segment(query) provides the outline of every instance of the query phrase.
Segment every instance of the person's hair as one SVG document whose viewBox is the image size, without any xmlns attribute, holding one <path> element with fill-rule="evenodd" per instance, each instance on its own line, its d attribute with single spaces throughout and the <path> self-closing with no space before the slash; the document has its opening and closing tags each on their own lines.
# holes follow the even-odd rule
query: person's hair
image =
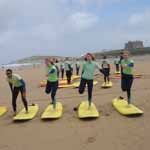
<svg viewBox="0 0 150 150">
<path fill-rule="evenodd" d="M 92 60 L 94 61 L 95 60 L 95 56 L 91 53 L 87 53 L 85 56 L 84 60 L 87 61 L 87 57 L 88 55 L 91 56 Z"/>
<path fill-rule="evenodd" d="M 123 49 L 120 53 L 120 55 L 123 55 Z"/>
<path fill-rule="evenodd" d="M 45 61 L 50 63 L 50 64 L 54 65 L 54 63 L 55 59 L 50 58 L 46 58 Z"/>
<path fill-rule="evenodd" d="M 58 59 L 55 59 L 55 63 L 59 63 Z"/>
<path fill-rule="evenodd" d="M 104 59 L 106 59 L 108 57 L 104 55 L 103 58 Z"/>
<path fill-rule="evenodd" d="M 123 53 L 126 53 L 130 54 L 130 51 L 126 49 L 125 50 L 124 48 Z"/>
<path fill-rule="evenodd" d="M 8 69 L 7 68 L 6 73 L 10 72 L 11 74 L 13 72 L 12 69 Z"/>
</svg>

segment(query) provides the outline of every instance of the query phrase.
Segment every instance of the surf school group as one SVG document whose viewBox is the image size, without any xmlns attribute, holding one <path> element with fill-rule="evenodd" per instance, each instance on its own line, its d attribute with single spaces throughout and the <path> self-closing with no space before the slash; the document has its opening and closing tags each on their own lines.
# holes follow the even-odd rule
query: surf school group
<svg viewBox="0 0 150 150">
<path fill-rule="evenodd" d="M 101 66 L 96 62 L 95 57 L 92 53 L 88 53 L 84 55 L 84 59 L 82 63 L 82 65 L 79 61 L 79 59 L 77 59 L 75 64 L 76 72 L 76 76 L 79 76 L 80 69 L 82 69 L 81 72 L 80 81 L 78 90 L 79 94 L 83 94 L 85 90 L 86 86 L 88 95 L 87 100 L 87 109 L 89 112 L 91 108 L 92 110 L 93 98 L 93 94 L 94 79 L 95 71 L 98 70 L 100 74 L 104 75 L 104 82 L 101 87 L 112 87 L 112 83 L 110 80 L 110 71 L 111 67 L 110 62 L 107 57 L 108 56 L 103 56 L 102 62 Z M 46 77 L 47 79 L 45 87 L 45 93 L 51 97 L 49 102 L 52 107 L 51 109 L 56 110 L 59 104 L 56 97 L 59 85 L 59 80 L 65 80 L 67 81 L 67 85 L 71 85 L 73 73 L 73 67 L 72 63 L 68 57 L 60 64 L 60 68 L 57 66 L 58 62 L 56 59 L 52 58 L 46 58 L 45 60 L 46 72 Z M 134 62 L 131 58 L 130 56 L 130 52 L 127 50 L 123 50 L 120 56 L 116 57 L 114 64 L 116 69 L 115 73 L 121 75 L 121 87 L 122 91 L 127 93 L 127 106 L 125 106 L 129 108 L 132 107 L 132 103 L 131 90 L 134 78 L 133 76 Z M 6 72 L 7 81 L 10 87 L 10 90 L 12 94 L 12 106 L 15 117 L 17 114 L 17 106 L 16 101 L 19 93 L 21 93 L 22 102 L 23 102 L 26 114 L 30 113 L 28 102 L 26 96 L 26 85 L 25 81 L 19 74 L 15 73 L 14 73 L 12 69 L 7 69 Z M 120 95 L 117 99 L 118 101 L 126 99 Z M 66 75 L 66 80 L 65 77 L 65 73 Z M 79 105 L 77 108 L 78 109 Z"/>
</svg>

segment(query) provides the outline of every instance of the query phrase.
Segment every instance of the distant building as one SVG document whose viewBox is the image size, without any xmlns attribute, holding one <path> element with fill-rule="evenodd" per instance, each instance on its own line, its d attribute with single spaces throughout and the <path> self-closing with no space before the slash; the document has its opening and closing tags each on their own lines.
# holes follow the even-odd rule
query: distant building
<svg viewBox="0 0 150 150">
<path fill-rule="evenodd" d="M 144 46 L 143 41 L 129 41 L 129 42 L 125 44 L 125 49 L 131 50 L 131 49 L 144 48 Z"/>
</svg>

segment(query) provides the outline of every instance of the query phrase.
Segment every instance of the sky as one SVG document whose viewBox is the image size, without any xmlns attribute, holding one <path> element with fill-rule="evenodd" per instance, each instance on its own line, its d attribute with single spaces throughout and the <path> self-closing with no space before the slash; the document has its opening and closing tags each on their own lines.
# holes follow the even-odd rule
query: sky
<svg viewBox="0 0 150 150">
<path fill-rule="evenodd" d="M 18 59 L 27 57 L 35 55 L 46 55 L 69 56 L 80 56 L 87 52 L 95 52 L 100 51 L 106 49 L 117 49 L 124 48 L 124 43 L 130 40 L 143 40 L 145 46 L 150 46 L 150 0 L 0 0 L 0 64 L 10 62 Z"/>
</svg>

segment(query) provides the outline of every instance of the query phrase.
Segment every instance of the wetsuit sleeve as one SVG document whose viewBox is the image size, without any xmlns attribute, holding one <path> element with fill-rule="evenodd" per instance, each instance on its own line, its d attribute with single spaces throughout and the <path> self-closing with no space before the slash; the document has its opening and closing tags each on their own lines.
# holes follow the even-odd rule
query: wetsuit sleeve
<svg viewBox="0 0 150 150">
<path fill-rule="evenodd" d="M 49 73 L 49 74 L 53 74 L 55 71 L 55 69 L 52 69 Z"/>
<path fill-rule="evenodd" d="M 20 81 L 23 87 L 24 85 L 25 87 L 25 83 L 23 79 L 20 80 Z"/>
<path fill-rule="evenodd" d="M 84 73 L 85 67 L 85 63 L 83 61 L 82 66 L 82 75 Z"/>
<path fill-rule="evenodd" d="M 73 71 L 72 70 L 72 65 L 70 64 L 68 64 L 69 70 Z"/>
<path fill-rule="evenodd" d="M 59 67 L 57 65 L 55 66 L 58 72 L 59 72 Z"/>
<path fill-rule="evenodd" d="M 128 67 L 134 67 L 134 61 L 131 61 L 128 65 Z"/>
<path fill-rule="evenodd" d="M 123 57 L 121 55 L 119 62 L 120 65 L 123 59 Z"/>
<path fill-rule="evenodd" d="M 103 73 L 102 69 L 98 63 L 96 63 L 96 68 L 102 73 Z"/>
</svg>

